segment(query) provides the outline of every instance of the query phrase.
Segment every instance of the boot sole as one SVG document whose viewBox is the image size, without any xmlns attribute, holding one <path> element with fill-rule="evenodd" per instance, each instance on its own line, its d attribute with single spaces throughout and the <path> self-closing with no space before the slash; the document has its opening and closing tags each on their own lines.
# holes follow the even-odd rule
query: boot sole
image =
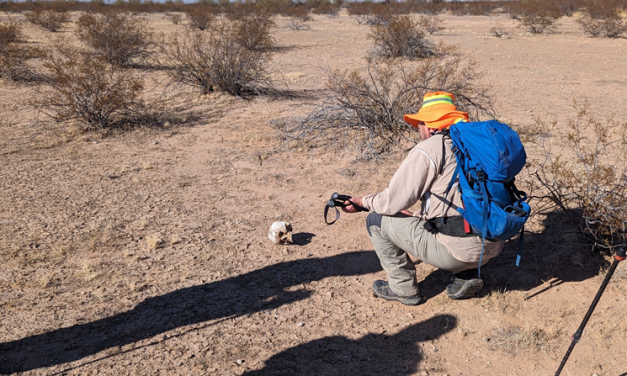
<svg viewBox="0 0 627 376">
<path fill-rule="evenodd" d="M 454 300 L 463 299 L 474 297 L 475 294 L 482 289 L 484 284 L 483 280 L 479 279 L 474 279 L 465 283 L 465 285 L 457 292 L 453 294 L 449 294 L 448 289 L 446 292 L 449 297 Z"/>
</svg>

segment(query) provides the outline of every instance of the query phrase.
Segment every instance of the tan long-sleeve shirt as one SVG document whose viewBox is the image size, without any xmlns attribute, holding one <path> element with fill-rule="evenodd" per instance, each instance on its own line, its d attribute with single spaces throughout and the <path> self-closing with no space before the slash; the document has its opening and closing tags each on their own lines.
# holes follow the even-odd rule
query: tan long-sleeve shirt
<svg viewBox="0 0 627 376">
<path fill-rule="evenodd" d="M 456 182 L 447 194 L 447 189 L 457 165 L 454 153 L 451 151 L 452 141 L 448 138 L 443 139 L 442 134 L 437 134 L 421 142 L 412 149 L 392 178 L 387 188 L 382 192 L 363 197 L 362 204 L 369 211 L 384 215 L 393 215 L 403 210 L 408 209 L 420 200 L 420 210 L 415 212 L 414 216 L 427 220 L 438 217 L 446 217 L 461 216 L 457 209 L 462 205 L 461 194 L 457 188 Z M 450 254 L 457 259 L 464 262 L 479 262 L 482 241 L 480 237 L 455 237 L 437 233 L 436 240 L 447 248 Z M 487 261 L 500 253 L 505 241 L 490 241 L 486 240 L 483 259 Z"/>
</svg>

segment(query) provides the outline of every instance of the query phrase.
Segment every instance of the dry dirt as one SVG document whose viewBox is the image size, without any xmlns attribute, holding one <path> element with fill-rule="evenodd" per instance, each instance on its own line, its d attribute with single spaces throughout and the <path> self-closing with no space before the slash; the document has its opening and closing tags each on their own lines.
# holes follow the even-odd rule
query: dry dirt
<svg viewBox="0 0 627 376">
<path fill-rule="evenodd" d="M 368 29 L 342 13 L 338 18 L 315 17 L 310 30 L 292 31 L 281 18 L 274 33 L 279 48 L 271 66 L 302 99 L 271 100 L 262 97 L 246 101 L 219 94 L 200 98 L 191 91 L 175 93 L 186 108 L 187 125 L 163 130 L 144 129 L 106 136 L 43 131 L 34 123 L 33 110 L 23 106 L 34 87 L 0 82 L 0 336 L 0 372 L 5 374 L 216 375 L 553 375 L 604 276 L 608 261 L 598 256 L 577 254 L 563 258 L 559 270 L 543 271 L 534 256 L 526 256 L 520 269 L 512 267 L 515 244 L 482 270 L 488 283 L 477 299 L 450 301 L 443 290 L 450 275 L 423 264 L 416 266 L 425 303 L 413 308 L 372 297 L 370 282 L 384 277 L 364 228 L 364 215 L 343 215 L 336 225 L 326 226 L 322 219 L 323 205 L 333 191 L 359 195 L 382 190 L 403 158 L 403 152 L 394 153 L 379 163 L 356 162 L 350 151 L 284 149 L 271 121 L 302 114 L 325 97 L 323 68 L 362 68 L 369 47 Z M 495 91 L 496 105 L 502 119 L 518 126 L 531 125 L 536 117 L 562 124 L 573 114 L 572 99 L 589 100 L 593 113 L 626 119 L 627 41 L 586 38 L 572 19 L 562 20 L 559 34 L 535 36 L 521 32 L 509 18 L 442 16 L 446 29 L 434 38 L 455 44 L 477 61 Z M 627 375 L 626 266 L 621 264 L 562 375 Z M 277 218 L 293 223 L 296 245 L 281 246 L 270 243 L 266 231 Z M 551 217 L 536 219 L 527 248 L 546 242 L 542 232 L 551 225 Z M 57 36 L 28 26 L 25 32 L 32 43 L 47 44 Z M 158 15 L 150 15 L 151 25 L 158 31 L 171 32 L 177 28 Z M 511 38 L 496 39 L 488 33 L 497 21 L 511 31 Z"/>
</svg>

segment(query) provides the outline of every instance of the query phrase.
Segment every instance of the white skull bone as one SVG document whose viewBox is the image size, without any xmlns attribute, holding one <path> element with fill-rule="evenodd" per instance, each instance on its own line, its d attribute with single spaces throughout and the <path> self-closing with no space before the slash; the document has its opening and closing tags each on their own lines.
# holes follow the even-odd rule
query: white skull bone
<svg viewBox="0 0 627 376">
<path fill-rule="evenodd" d="M 277 244 L 289 244 L 293 243 L 292 234 L 293 229 L 289 222 L 281 221 L 275 221 L 271 226 L 268 235 L 273 242 Z"/>
</svg>

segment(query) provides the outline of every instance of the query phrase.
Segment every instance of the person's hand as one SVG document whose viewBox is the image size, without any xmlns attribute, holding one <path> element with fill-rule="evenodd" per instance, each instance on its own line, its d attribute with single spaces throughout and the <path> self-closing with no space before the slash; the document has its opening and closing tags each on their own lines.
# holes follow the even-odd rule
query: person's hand
<svg viewBox="0 0 627 376">
<path fill-rule="evenodd" d="M 408 216 L 413 216 L 413 213 L 407 210 L 403 210 L 399 212 L 401 213 Z"/>
<path fill-rule="evenodd" d="M 362 207 L 363 207 L 362 202 L 362 197 L 359 197 L 355 196 L 357 197 L 352 197 L 351 199 L 344 202 L 346 206 L 341 208 L 343 212 L 348 213 L 356 213 L 359 211 L 352 205 L 355 204 Z"/>
</svg>

